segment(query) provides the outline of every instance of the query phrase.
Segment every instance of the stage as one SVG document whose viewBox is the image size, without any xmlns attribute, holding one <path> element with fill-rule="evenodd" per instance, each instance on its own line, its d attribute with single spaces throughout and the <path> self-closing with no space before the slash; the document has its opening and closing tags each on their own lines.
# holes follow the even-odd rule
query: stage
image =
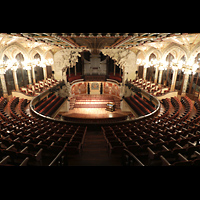
<svg viewBox="0 0 200 200">
<path fill-rule="evenodd" d="M 70 105 L 73 105 L 71 109 L 67 112 L 60 112 L 59 115 L 65 120 L 69 121 L 73 121 L 89 123 L 98 123 L 111 122 L 124 120 L 128 119 L 132 115 L 131 112 L 122 112 L 120 108 L 120 99 L 115 97 L 115 98 L 111 95 L 80 95 L 70 101 L 74 102 Z M 115 111 L 111 112 L 106 110 L 106 104 L 110 102 L 116 103 L 116 107 Z"/>
</svg>

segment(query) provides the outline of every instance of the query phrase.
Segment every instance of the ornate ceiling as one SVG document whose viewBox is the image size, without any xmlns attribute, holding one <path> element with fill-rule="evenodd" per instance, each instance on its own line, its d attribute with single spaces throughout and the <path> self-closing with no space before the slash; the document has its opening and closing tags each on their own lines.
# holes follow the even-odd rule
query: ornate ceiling
<svg viewBox="0 0 200 200">
<path fill-rule="evenodd" d="M 32 41 L 36 42 L 45 43 L 52 46 L 63 48 L 80 48 L 85 49 L 83 48 L 91 49 L 114 48 L 123 48 L 125 49 L 140 46 L 147 43 L 157 42 L 164 41 L 162 40 L 169 37 L 178 36 L 182 34 L 183 33 L 8 33 L 9 35 L 26 38 L 28 41 Z"/>
<path fill-rule="evenodd" d="M 182 45 L 190 51 L 200 40 L 200 33 L 137 33 L 0 33 L 0 45 L 7 46 L 14 42 L 16 42 L 20 44 L 26 48 L 34 48 L 39 47 L 45 51 L 51 50 L 54 54 L 61 49 L 89 49 L 94 52 L 97 52 L 101 49 L 110 49 L 114 48 L 121 49 L 129 49 L 136 53 L 140 50 L 145 51 L 153 47 L 161 50 L 167 47 L 171 43 L 175 43 L 179 45 Z"/>
</svg>

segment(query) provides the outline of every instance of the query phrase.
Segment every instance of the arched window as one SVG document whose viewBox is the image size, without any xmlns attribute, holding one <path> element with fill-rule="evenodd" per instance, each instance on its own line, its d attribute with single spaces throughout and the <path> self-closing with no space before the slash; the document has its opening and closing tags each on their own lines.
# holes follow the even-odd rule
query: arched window
<svg viewBox="0 0 200 200">
<path fill-rule="evenodd" d="M 36 82 L 40 81 L 44 79 L 43 70 L 43 68 L 39 66 L 37 66 L 34 68 L 35 74 L 35 76 Z M 36 55 L 35 53 L 34 59 L 39 59 L 41 62 L 41 56 L 37 53 Z"/>
<path fill-rule="evenodd" d="M 170 87 L 172 82 L 173 71 L 170 65 L 171 65 L 171 63 L 174 58 L 174 56 L 170 53 L 169 53 L 166 58 L 166 60 L 169 64 L 167 68 L 168 69 L 163 71 L 162 80 L 162 84 L 166 86 Z"/>
<path fill-rule="evenodd" d="M 16 55 L 15 59 L 18 61 L 19 65 L 17 70 L 16 70 L 18 82 L 19 87 L 26 87 L 28 84 L 28 75 L 27 70 L 24 70 L 22 64 L 22 63 L 24 60 L 24 56 L 20 53 Z"/>
<path fill-rule="evenodd" d="M 155 67 L 153 66 L 151 66 L 147 68 L 146 80 L 154 82 L 155 74 Z M 156 56 L 153 52 L 149 57 L 149 61 L 155 60 L 156 58 Z"/>
<path fill-rule="evenodd" d="M 11 95 L 13 89 L 14 90 L 15 90 L 15 86 L 13 76 L 12 70 L 10 69 L 6 71 L 5 75 L 5 79 L 8 93 L 8 95 Z M 6 61 L 10 59 L 5 55 L 4 54 L 3 61 Z"/>
<path fill-rule="evenodd" d="M 199 68 L 197 69 L 195 74 L 191 74 L 189 77 L 188 83 L 187 90 L 189 97 L 195 100 L 197 100 L 199 98 L 200 86 L 200 72 Z M 200 63 L 200 53 L 198 53 L 194 60 L 194 63 L 199 65 Z"/>
<path fill-rule="evenodd" d="M 182 70 L 183 69 L 179 69 L 177 75 L 177 77 L 175 85 L 175 89 L 178 90 L 179 95 L 181 95 L 181 91 L 183 83 L 183 80 L 184 74 Z M 181 61 L 184 61 L 185 63 L 186 59 L 185 54 L 183 57 L 182 55 Z"/>
</svg>

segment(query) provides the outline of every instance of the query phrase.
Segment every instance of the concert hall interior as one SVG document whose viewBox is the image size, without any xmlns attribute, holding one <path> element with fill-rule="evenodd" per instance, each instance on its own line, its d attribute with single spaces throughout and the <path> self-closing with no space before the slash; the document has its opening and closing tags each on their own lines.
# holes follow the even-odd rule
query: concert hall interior
<svg viewBox="0 0 200 200">
<path fill-rule="evenodd" d="M 200 65 L 200 33 L 0 33 L 0 166 L 200 166 L 200 161 Z"/>
</svg>

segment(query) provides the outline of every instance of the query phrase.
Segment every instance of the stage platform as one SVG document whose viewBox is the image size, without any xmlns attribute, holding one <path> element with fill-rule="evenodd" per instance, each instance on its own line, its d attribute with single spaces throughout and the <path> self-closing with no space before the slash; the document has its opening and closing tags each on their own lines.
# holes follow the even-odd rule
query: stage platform
<svg viewBox="0 0 200 200">
<path fill-rule="evenodd" d="M 89 123 L 98 123 L 111 122 L 125 120 L 131 116 L 132 116 L 132 112 L 122 112 L 120 108 L 120 99 L 115 97 L 115 98 L 111 95 L 80 95 L 75 98 L 75 101 L 73 98 L 74 104 L 72 109 L 71 109 L 67 112 L 60 112 L 59 115 L 61 115 L 64 120 L 71 121 L 75 121 Z M 112 102 L 117 104 L 118 105 L 115 111 L 111 112 L 106 110 L 106 104 L 110 102 Z M 134 120 L 134 117 L 130 118 Z"/>
</svg>

